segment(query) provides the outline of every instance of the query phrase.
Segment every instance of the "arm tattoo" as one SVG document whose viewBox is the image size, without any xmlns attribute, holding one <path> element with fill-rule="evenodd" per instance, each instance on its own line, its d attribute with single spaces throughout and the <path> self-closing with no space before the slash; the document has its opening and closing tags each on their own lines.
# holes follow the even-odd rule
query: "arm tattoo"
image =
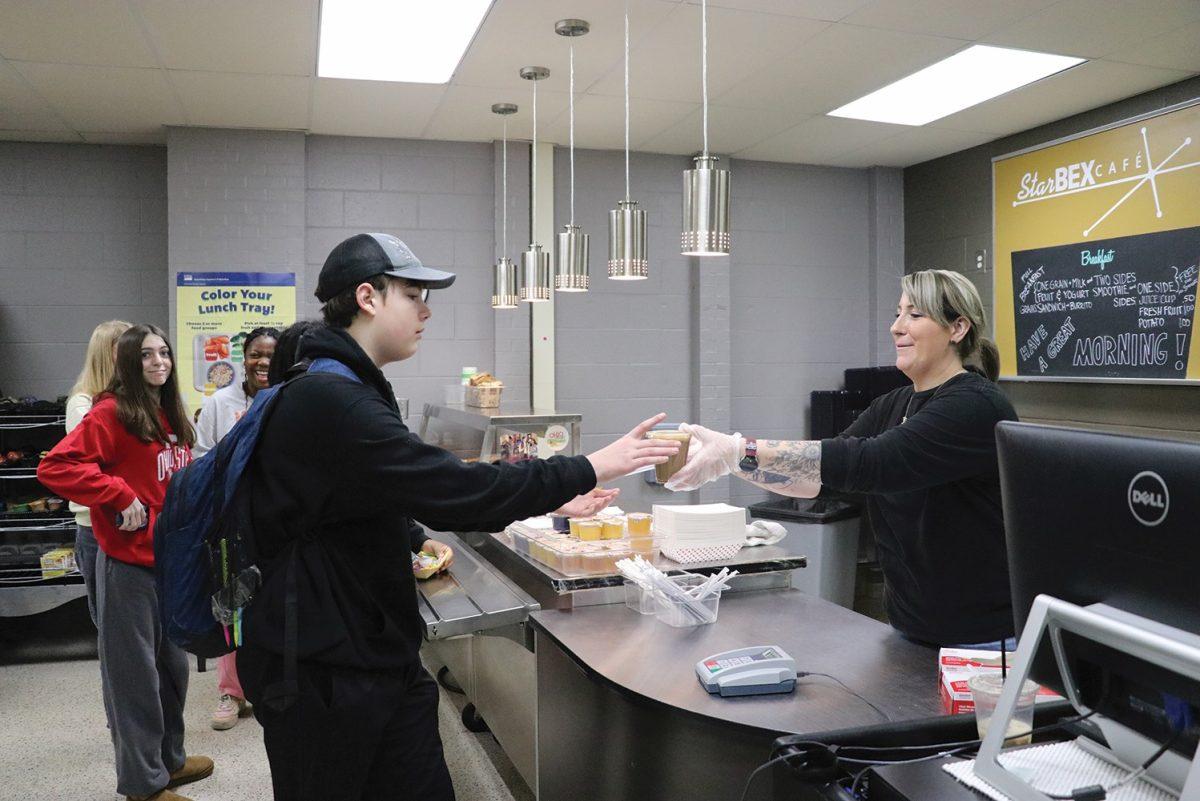
<svg viewBox="0 0 1200 801">
<path fill-rule="evenodd" d="M 759 469 L 751 472 L 743 473 L 743 477 L 750 482 L 769 487 L 789 487 L 794 483 L 794 479 L 788 476 L 782 474 Z"/>
<path fill-rule="evenodd" d="M 768 466 L 772 474 L 781 474 L 794 481 L 821 484 L 821 441 L 788 441 L 766 440 L 761 443 L 774 452 Z"/>
</svg>

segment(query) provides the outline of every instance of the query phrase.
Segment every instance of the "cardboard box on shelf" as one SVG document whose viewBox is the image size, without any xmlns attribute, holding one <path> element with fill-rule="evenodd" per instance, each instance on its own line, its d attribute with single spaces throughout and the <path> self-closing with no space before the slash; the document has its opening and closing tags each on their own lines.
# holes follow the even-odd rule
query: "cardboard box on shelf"
<svg viewBox="0 0 1200 801">
<path fill-rule="evenodd" d="M 1001 651 L 967 649 L 943 648 L 939 650 L 938 667 L 939 692 L 944 710 L 947 714 L 974 712 L 974 702 L 968 683 L 973 674 L 992 672 L 998 673 L 1002 671 Z M 1037 702 L 1061 699 L 1059 695 L 1043 687 L 1038 691 Z M 1008 669 L 1012 669 L 1016 656 L 1009 652 L 1007 660 Z"/>
<path fill-rule="evenodd" d="M 51 550 L 41 556 L 40 562 L 43 579 L 57 578 L 76 571 L 74 550 L 70 547 L 63 547 Z"/>
</svg>

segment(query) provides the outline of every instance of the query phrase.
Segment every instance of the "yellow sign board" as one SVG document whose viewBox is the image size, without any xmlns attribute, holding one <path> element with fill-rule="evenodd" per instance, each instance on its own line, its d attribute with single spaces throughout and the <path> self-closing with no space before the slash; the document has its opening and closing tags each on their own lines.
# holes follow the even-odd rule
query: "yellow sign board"
<svg viewBox="0 0 1200 801">
<path fill-rule="evenodd" d="M 258 327 L 284 328 L 296 321 L 295 273 L 225 272 L 182 272 L 177 276 L 176 297 L 177 332 L 176 337 L 177 370 L 181 393 L 189 409 L 198 410 L 204 397 L 244 379 L 242 344 L 245 334 Z"/>
<path fill-rule="evenodd" d="M 1189 104 L 993 160 L 993 197 L 995 270 L 994 297 L 995 334 L 1001 355 L 1001 377 L 1021 380 L 1200 381 L 1200 342 L 1193 335 L 1198 270 L 1200 266 L 1200 105 Z"/>
</svg>

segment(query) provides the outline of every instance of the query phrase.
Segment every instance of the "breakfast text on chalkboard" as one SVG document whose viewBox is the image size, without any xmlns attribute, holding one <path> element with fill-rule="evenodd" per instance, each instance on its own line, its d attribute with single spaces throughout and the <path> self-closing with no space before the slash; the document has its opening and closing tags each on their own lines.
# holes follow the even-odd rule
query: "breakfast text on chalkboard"
<svg viewBox="0 0 1200 801">
<path fill-rule="evenodd" d="M 1020 251 L 1012 253 L 1012 284 L 1014 296 L 1018 376 L 1101 378 L 1182 379 L 1187 375 L 1189 345 L 1195 313 L 1197 281 L 1200 267 L 1200 226 L 1075 244 Z"/>
</svg>

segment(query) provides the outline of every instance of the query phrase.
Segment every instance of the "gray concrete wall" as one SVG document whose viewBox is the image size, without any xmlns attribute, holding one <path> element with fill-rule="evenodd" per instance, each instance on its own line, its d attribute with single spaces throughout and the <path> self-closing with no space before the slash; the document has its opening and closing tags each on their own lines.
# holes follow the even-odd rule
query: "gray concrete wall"
<svg viewBox="0 0 1200 801">
<path fill-rule="evenodd" d="M 809 436 L 809 394 L 814 390 L 841 389 L 845 368 L 891 363 L 892 354 L 886 330 L 891 318 L 883 311 L 895 305 L 895 288 L 902 241 L 900 176 L 898 170 L 865 170 L 739 161 L 733 163 L 733 252 L 731 268 L 732 429 L 761 438 L 802 439 Z M 733 502 L 744 505 L 766 498 L 766 493 L 740 480 L 730 486 Z"/>
<path fill-rule="evenodd" d="M 576 220 L 590 236 L 590 292 L 556 294 L 556 382 L 558 411 L 582 413 L 584 453 L 605 445 L 654 413 L 665 411 L 672 422 L 697 420 L 693 390 L 694 371 L 693 266 L 679 254 L 679 230 L 682 201 L 682 172 L 688 160 L 678 157 L 648 154 L 631 155 L 631 195 L 648 214 L 649 279 L 642 281 L 614 281 L 607 279 L 608 213 L 625 194 L 623 152 L 576 150 Z M 632 510 L 647 509 L 654 503 L 683 503 L 689 499 L 645 483 L 640 474 L 614 483 L 624 492 L 618 503 Z M 567 149 L 559 148 L 555 158 L 555 233 L 569 220 L 569 163 Z"/>
<path fill-rule="evenodd" d="M 844 368 L 891 362 L 888 310 L 894 305 L 903 242 L 901 181 L 899 170 L 861 170 L 732 161 L 732 257 L 711 259 L 685 258 L 679 255 L 683 171 L 690 162 L 682 157 L 635 154 L 631 164 L 632 194 L 649 212 L 650 279 L 644 282 L 616 282 L 606 279 L 607 211 L 624 195 L 623 156 L 618 152 L 579 150 L 576 154 L 576 220 L 591 236 L 591 292 L 557 295 L 558 409 L 584 413 L 586 450 L 605 444 L 654 411 L 666 411 L 670 418 L 760 437 L 798 439 L 808 435 L 808 392 L 841 387 Z M 691 496 L 673 496 L 636 478 L 620 481 L 627 507 L 640 508 L 656 502 L 754 502 L 766 493 L 743 482 L 723 480 Z M 569 218 L 569 166 L 566 149 L 556 154 L 556 221 L 560 228 Z"/>
<path fill-rule="evenodd" d="M 113 318 L 167 326 L 167 152 L 161 147 L 94 146 L 2 142 L 0 146 L 0 391 L 9 395 L 53 398 L 68 392 L 82 366 L 88 339 L 95 324 Z"/>
<path fill-rule="evenodd" d="M 906 270 L 937 267 L 959 270 L 969 276 L 979 289 L 990 316 L 992 308 L 992 267 L 991 158 L 1163 108 L 1200 96 L 1200 78 L 1188 80 L 903 170 L 904 174 L 904 245 Z M 1022 419 L 1163 437 L 1200 439 L 1200 387 L 1123 384 L 1031 382 L 1005 381 L 1002 385 Z M 974 266 L 976 250 L 988 250 L 987 271 L 977 271 Z"/>
<path fill-rule="evenodd" d="M 418 431 L 423 404 L 444 402 L 444 385 L 458 382 L 463 365 L 491 371 L 495 368 L 493 312 L 490 307 L 495 207 L 492 146 L 488 144 L 340 137 L 312 136 L 307 138 L 306 166 L 306 238 L 304 260 L 308 288 L 303 294 L 303 316 L 318 317 L 319 305 L 312 295 L 320 269 L 332 246 L 358 232 L 383 232 L 403 239 L 427 266 L 453 271 L 459 276 L 452 287 L 431 293 L 430 306 L 433 313 L 416 358 L 384 368 L 398 396 L 410 398 L 410 427 Z"/>
</svg>

